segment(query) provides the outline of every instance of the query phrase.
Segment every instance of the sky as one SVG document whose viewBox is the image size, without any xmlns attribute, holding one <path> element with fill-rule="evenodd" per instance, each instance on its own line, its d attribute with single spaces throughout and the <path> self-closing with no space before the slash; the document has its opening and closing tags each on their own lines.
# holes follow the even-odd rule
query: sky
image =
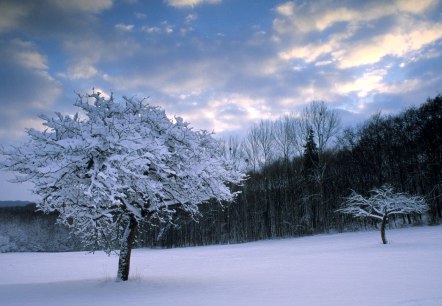
<svg viewBox="0 0 442 306">
<path fill-rule="evenodd" d="M 87 93 L 93 89 L 108 94 L 113 93 L 118 100 L 123 96 L 148 97 L 148 103 L 163 107 L 169 116 L 180 116 L 197 128 L 216 132 L 218 136 L 244 133 L 254 123 L 264 119 L 275 119 L 286 114 L 299 114 L 311 101 L 322 100 L 331 108 L 337 109 L 345 126 L 361 122 L 377 112 L 396 114 L 408 107 L 418 105 L 441 92 L 442 76 L 442 0 L 364 1 L 353 0 L 345 1 L 207 0 L 0 0 L 0 145 L 18 144 L 25 140 L 25 128 L 42 128 L 39 114 L 53 115 L 56 111 L 66 114 L 76 114 L 73 106 L 77 93 Z M 0 173 L 0 199 L 27 199 L 32 196 L 22 187 L 5 182 L 10 175 Z"/>
</svg>

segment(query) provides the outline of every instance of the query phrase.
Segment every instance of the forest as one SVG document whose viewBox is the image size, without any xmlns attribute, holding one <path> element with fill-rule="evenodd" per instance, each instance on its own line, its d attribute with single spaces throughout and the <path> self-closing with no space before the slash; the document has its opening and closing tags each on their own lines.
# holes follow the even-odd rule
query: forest
<svg viewBox="0 0 442 306">
<path fill-rule="evenodd" d="M 262 121 L 251 129 L 243 141 L 233 137 L 225 141 L 226 153 L 237 160 L 239 167 L 244 166 L 248 171 L 248 178 L 242 186 L 236 187 L 242 192 L 234 203 L 221 205 L 212 203 L 204 206 L 201 216 L 195 223 L 184 216 L 175 226 L 169 228 L 151 227 L 140 236 L 140 245 L 170 247 L 242 242 L 280 237 L 290 237 L 329 232 L 353 231 L 377 227 L 377 223 L 370 220 L 360 220 L 335 212 L 352 190 L 365 195 L 372 189 L 387 184 L 394 187 L 395 191 L 424 196 L 429 206 L 429 211 L 426 216 L 406 215 L 390 220 L 390 227 L 425 223 L 438 225 L 442 216 L 442 95 L 430 98 L 418 108 L 410 108 L 397 115 L 375 114 L 359 127 L 339 129 L 339 115 L 320 102 L 313 102 L 300 117 L 284 117 L 276 121 Z"/>
<path fill-rule="evenodd" d="M 174 247 L 216 244 L 236 243 L 281 237 L 290 237 L 332 232 L 352 231 L 375 228 L 379 224 L 370 220 L 361 220 L 336 212 L 352 191 L 367 195 L 370 190 L 387 184 L 399 192 L 423 196 L 429 205 L 429 210 L 426 216 L 406 215 L 390 219 L 389 227 L 396 227 L 414 224 L 438 224 L 442 217 L 442 95 L 438 95 L 417 107 L 408 109 L 397 115 L 374 114 L 369 120 L 356 127 L 342 127 L 337 111 L 328 108 L 324 102 L 312 102 L 300 116 L 285 116 L 273 121 L 261 121 L 251 128 L 244 137 L 232 137 L 221 140 L 226 156 L 233 159 L 237 168 L 247 172 L 247 179 L 239 186 L 230 186 L 240 193 L 232 203 L 216 202 L 202 204 L 198 217 L 189 218 L 185 213 L 178 215 L 174 223 L 163 224 L 147 223 L 138 231 L 137 243 L 138 247 Z M 82 248 L 72 236 L 70 243 L 66 243 L 67 229 L 60 225 L 55 225 L 56 216 L 33 212 L 28 208 L 1 208 L 3 230 L 0 239 L 0 251 L 54 251 L 77 250 Z M 37 232 L 44 238 L 33 239 Z M 23 240 L 29 234 L 30 239 Z"/>
</svg>

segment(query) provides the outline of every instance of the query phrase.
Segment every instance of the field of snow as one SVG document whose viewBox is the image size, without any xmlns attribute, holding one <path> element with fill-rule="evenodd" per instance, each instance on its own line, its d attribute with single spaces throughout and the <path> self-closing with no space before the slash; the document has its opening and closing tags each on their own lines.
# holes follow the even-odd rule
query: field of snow
<svg viewBox="0 0 442 306">
<path fill-rule="evenodd" d="M 430 305 L 442 305 L 442 226 L 399 229 L 387 231 L 387 237 L 392 244 L 382 246 L 378 232 L 350 233 L 265 241 L 233 245 L 170 249 L 142 249 L 133 251 L 130 282 L 114 282 L 117 265 L 117 257 L 98 253 L 10 253 L 0 254 L 0 305 L 203 305 Z"/>
</svg>

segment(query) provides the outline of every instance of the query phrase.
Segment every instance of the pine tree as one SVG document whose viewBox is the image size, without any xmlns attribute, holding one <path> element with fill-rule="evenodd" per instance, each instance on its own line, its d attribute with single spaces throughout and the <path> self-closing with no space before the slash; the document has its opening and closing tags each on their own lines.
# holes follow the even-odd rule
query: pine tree
<svg viewBox="0 0 442 306">
<path fill-rule="evenodd" d="M 303 168 L 303 173 L 307 180 L 314 180 L 315 175 L 314 174 L 319 162 L 319 158 L 318 149 L 314 139 L 314 133 L 312 128 L 309 128 L 305 145 L 304 145 Z"/>
</svg>

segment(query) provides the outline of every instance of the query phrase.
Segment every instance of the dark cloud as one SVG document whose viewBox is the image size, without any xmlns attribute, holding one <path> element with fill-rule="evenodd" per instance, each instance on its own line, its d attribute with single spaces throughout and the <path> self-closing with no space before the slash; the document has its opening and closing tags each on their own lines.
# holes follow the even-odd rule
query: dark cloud
<svg viewBox="0 0 442 306">
<path fill-rule="evenodd" d="M 10 20 L 8 26 L 4 26 L 3 30 L 13 34 L 21 35 L 25 33 L 34 37 L 39 37 L 44 39 L 75 36 L 79 39 L 90 33 L 91 27 L 98 26 L 97 17 L 104 10 L 109 9 L 112 5 L 112 0 L 71 1 L 55 0 L 45 0 L 41 1 L 25 0 L 2 0 L 2 6 L 6 8 L 2 14 L 8 15 Z"/>
</svg>

